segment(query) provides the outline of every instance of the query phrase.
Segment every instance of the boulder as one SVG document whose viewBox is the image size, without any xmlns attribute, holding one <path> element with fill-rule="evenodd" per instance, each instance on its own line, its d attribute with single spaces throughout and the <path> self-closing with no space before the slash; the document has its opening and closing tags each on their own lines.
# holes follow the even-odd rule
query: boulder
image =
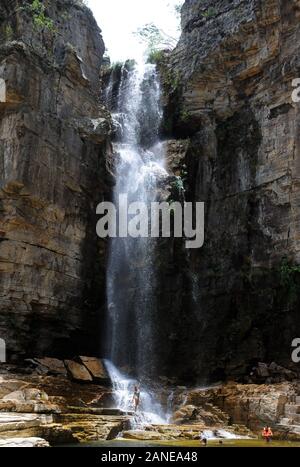
<svg viewBox="0 0 300 467">
<path fill-rule="evenodd" d="M 196 421 L 208 427 L 215 426 L 223 426 L 228 424 L 229 416 L 217 407 L 210 403 L 204 403 L 202 406 L 186 405 L 181 406 L 179 410 L 173 415 L 173 422 L 177 424 L 184 424 L 193 423 Z"/>
<path fill-rule="evenodd" d="M 87 368 L 83 365 L 74 361 L 70 360 L 65 360 L 65 364 L 68 371 L 71 377 L 74 381 L 85 382 L 91 382 L 94 380 L 93 379 Z"/>
<path fill-rule="evenodd" d="M 253 368 L 250 376 L 246 380 L 247 382 L 252 383 L 259 383 L 274 384 L 283 382 L 288 381 L 293 381 L 298 379 L 298 376 L 296 372 L 289 369 L 283 367 L 274 362 L 268 365 L 265 363 L 260 362 L 257 366 Z"/>
<path fill-rule="evenodd" d="M 0 398 L 14 391 L 16 391 L 25 386 L 27 384 L 23 381 L 19 380 L 13 380 L 15 379 L 9 380 L 5 379 L 2 377 L 0 377 Z"/>
<path fill-rule="evenodd" d="M 197 417 L 199 409 L 196 407 L 192 405 L 185 405 L 187 406 L 182 406 L 173 416 L 173 421 L 176 423 L 181 423 L 198 420 L 197 419 Z"/>
<path fill-rule="evenodd" d="M 258 367 L 256 369 L 257 375 L 263 378 L 267 378 L 271 375 L 269 373 L 268 366 L 264 363 L 258 363 Z"/>
<path fill-rule="evenodd" d="M 159 433 L 155 431 L 151 431 L 145 430 L 146 431 L 140 430 L 129 430 L 123 432 L 123 436 L 125 439 L 138 440 L 144 441 L 157 440 L 165 440 L 170 439 L 168 435 L 164 435 L 163 433 Z"/>
<path fill-rule="evenodd" d="M 269 366 L 269 370 L 272 372 L 277 372 L 281 367 L 274 362 L 272 362 Z"/>
<path fill-rule="evenodd" d="M 41 358 L 35 359 L 38 364 L 43 366 L 46 370 L 47 369 L 49 374 L 58 375 L 67 375 L 67 371 L 63 361 L 55 358 L 44 357 L 46 358 Z"/>
<path fill-rule="evenodd" d="M 19 390 L 12 392 L 8 394 L 1 399 L 4 401 L 10 401 L 25 402 L 25 395 L 23 391 L 22 390 Z"/>
<path fill-rule="evenodd" d="M 25 389 L 12 392 L 8 394 L 1 399 L 4 401 L 14 401 L 18 402 L 33 401 L 41 401 L 45 402 L 48 401 L 48 396 L 45 392 L 35 388 L 25 388 Z"/>
<path fill-rule="evenodd" d="M 26 401 L 39 401 L 46 402 L 50 399 L 49 398 L 46 392 L 36 388 L 25 388 L 23 391 L 25 398 Z"/>
<path fill-rule="evenodd" d="M 81 356 L 79 357 L 82 363 L 87 369 L 92 376 L 95 381 L 101 382 L 107 385 L 110 381 L 110 379 L 105 367 L 100 359 L 92 357 L 87 357 Z"/>
<path fill-rule="evenodd" d="M 0 401 L 0 410 L 1 412 L 30 413 L 42 413 L 40 414 L 60 413 L 61 411 L 60 407 L 56 404 L 52 403 L 49 399 L 47 393 L 39 389 L 33 388 L 25 388 L 25 389 L 12 392 L 3 397 Z"/>
</svg>

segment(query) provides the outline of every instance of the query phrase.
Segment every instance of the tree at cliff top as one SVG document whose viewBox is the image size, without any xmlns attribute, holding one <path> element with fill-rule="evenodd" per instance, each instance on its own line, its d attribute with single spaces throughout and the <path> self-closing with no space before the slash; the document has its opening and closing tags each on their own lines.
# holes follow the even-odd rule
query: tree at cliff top
<svg viewBox="0 0 300 467">
<path fill-rule="evenodd" d="M 140 42 L 146 45 L 146 50 L 149 56 L 150 56 L 162 50 L 172 50 L 176 47 L 178 38 L 172 36 L 152 22 L 153 23 L 148 23 L 137 29 L 133 34 L 138 38 Z M 175 5 L 174 8 L 175 13 L 178 19 L 178 23 L 180 23 L 181 8 L 184 1 L 182 1 Z M 180 26 L 178 26 L 178 30 L 180 30 Z"/>
</svg>

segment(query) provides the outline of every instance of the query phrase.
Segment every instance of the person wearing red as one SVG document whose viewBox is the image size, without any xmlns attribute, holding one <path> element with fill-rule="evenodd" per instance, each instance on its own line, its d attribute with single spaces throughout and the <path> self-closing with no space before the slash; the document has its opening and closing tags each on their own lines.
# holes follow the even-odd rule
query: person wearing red
<svg viewBox="0 0 300 467">
<path fill-rule="evenodd" d="M 265 439 L 266 443 L 270 443 L 273 436 L 273 435 L 272 431 L 270 427 L 264 427 L 263 431 L 262 432 L 262 437 Z"/>
</svg>

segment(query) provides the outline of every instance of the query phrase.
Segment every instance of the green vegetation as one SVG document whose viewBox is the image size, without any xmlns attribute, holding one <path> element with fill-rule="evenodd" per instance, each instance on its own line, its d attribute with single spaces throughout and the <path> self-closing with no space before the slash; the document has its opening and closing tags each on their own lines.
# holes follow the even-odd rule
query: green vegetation
<svg viewBox="0 0 300 467">
<path fill-rule="evenodd" d="M 172 207 L 172 204 L 179 201 L 180 203 L 183 199 L 185 191 L 184 183 L 185 179 L 180 176 L 177 176 L 175 180 L 171 183 L 171 193 L 167 201 L 169 203 L 171 211 L 173 210 L 174 212 L 174 207 Z"/>
<path fill-rule="evenodd" d="M 4 35 L 5 33 L 5 39 L 6 41 L 10 41 L 13 37 L 13 30 L 11 26 L 12 25 L 6 25 Z"/>
<path fill-rule="evenodd" d="M 178 192 L 179 193 L 183 191 L 184 191 L 184 184 L 182 179 L 181 176 L 178 176 L 176 180 L 172 183 L 172 187 L 176 189 Z"/>
<path fill-rule="evenodd" d="M 210 18 L 216 15 L 217 13 L 216 9 L 212 7 L 211 6 L 208 10 L 203 13 L 202 12 L 202 16 L 206 18 Z"/>
<path fill-rule="evenodd" d="M 183 123 L 184 123 L 188 122 L 191 116 L 191 114 L 188 110 L 184 109 L 183 109 L 180 114 L 180 118 Z"/>
<path fill-rule="evenodd" d="M 282 287 L 287 291 L 289 301 L 292 305 L 297 301 L 300 291 L 300 280 L 299 282 L 300 274 L 300 265 L 294 265 L 285 257 L 282 261 L 280 268 L 280 282 Z"/>
<path fill-rule="evenodd" d="M 176 38 L 172 37 L 164 31 L 160 29 L 153 23 L 149 23 L 137 29 L 137 30 L 134 34 L 140 42 L 144 43 L 147 47 L 147 51 L 149 55 L 155 51 L 166 50 L 170 50 L 174 49 L 177 43 Z"/>
<path fill-rule="evenodd" d="M 185 1 L 181 0 L 180 3 L 176 4 L 174 7 L 175 14 L 178 21 L 178 30 L 180 33 L 181 29 L 181 13 L 182 7 Z"/>
<path fill-rule="evenodd" d="M 181 11 L 183 4 L 183 2 L 180 2 L 180 3 L 174 6 L 174 9 L 176 14 L 179 18 L 180 20 Z"/>
<path fill-rule="evenodd" d="M 136 65 L 136 61 L 133 59 L 129 59 L 125 62 L 125 66 L 126 70 L 130 71 L 134 69 Z"/>
<path fill-rule="evenodd" d="M 188 174 L 187 169 L 186 163 L 185 165 L 184 163 L 181 169 L 181 174 L 180 176 L 183 181 L 183 184 L 185 184 Z"/>
<path fill-rule="evenodd" d="M 156 50 L 171 50 L 175 48 L 177 44 L 177 38 L 173 37 L 164 30 L 159 28 L 153 23 L 147 23 L 141 27 L 134 33 L 141 42 L 146 43 L 149 53 Z M 181 11 L 184 0 L 180 0 L 174 7 L 173 13 L 171 10 L 170 15 L 175 14 L 178 21 L 178 31 L 180 31 L 180 25 Z"/>
<path fill-rule="evenodd" d="M 165 72 L 164 77 L 164 83 L 167 89 L 167 94 L 172 94 L 176 93 L 179 89 L 181 82 L 179 72 L 174 72 L 174 70 L 170 68 Z"/>
<path fill-rule="evenodd" d="M 114 71 L 122 68 L 123 66 L 123 62 L 119 61 L 115 61 L 117 62 L 113 62 L 111 66 L 111 70 Z"/>
<path fill-rule="evenodd" d="M 46 8 L 44 4 L 39 0 L 33 0 L 33 1 L 29 7 L 29 9 L 32 15 L 33 19 L 34 26 L 38 29 L 46 29 L 53 32 L 55 31 L 54 21 L 46 15 Z"/>
<path fill-rule="evenodd" d="M 71 17 L 69 13 L 67 12 L 63 12 L 65 13 L 62 13 L 61 17 L 65 23 L 66 22 L 69 21 Z"/>
<path fill-rule="evenodd" d="M 164 58 L 165 55 L 163 50 L 153 50 L 149 53 L 148 57 L 147 62 L 152 64 L 156 64 L 156 65 L 162 62 Z"/>
</svg>

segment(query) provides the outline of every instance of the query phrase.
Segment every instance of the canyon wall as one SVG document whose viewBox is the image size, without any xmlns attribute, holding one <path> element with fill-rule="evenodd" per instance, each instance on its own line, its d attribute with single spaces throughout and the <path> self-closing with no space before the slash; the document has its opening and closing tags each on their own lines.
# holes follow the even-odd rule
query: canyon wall
<svg viewBox="0 0 300 467">
<path fill-rule="evenodd" d="M 187 201 L 204 201 L 206 205 L 206 239 L 203 249 L 187 251 L 181 239 L 159 241 L 156 266 L 158 276 L 157 305 L 153 311 L 156 356 L 160 372 L 189 382 L 244 377 L 258 361 L 291 366 L 291 343 L 300 331 L 299 298 L 300 244 L 299 175 L 299 104 L 292 102 L 292 79 L 299 77 L 300 2 L 279 0 L 186 0 L 182 10 L 182 35 L 177 47 L 160 66 L 164 92 L 165 121 L 162 130 L 171 179 L 170 197 L 181 200 L 173 175 L 181 177 Z M 39 2 L 8 0 L 0 4 L 0 76 L 6 83 L 6 100 L 0 103 L 0 338 L 6 339 L 9 359 L 25 356 L 62 356 L 99 351 L 105 304 L 106 242 L 97 240 L 95 206 L 104 199 L 110 199 L 112 187 L 106 168 L 109 151 L 110 117 L 99 99 L 100 88 L 99 75 L 105 49 L 101 34 L 91 13 L 79 0 L 60 0 Z"/>
<path fill-rule="evenodd" d="M 250 371 L 255 362 L 275 362 L 291 367 L 291 342 L 300 332 L 299 298 L 300 230 L 300 162 L 299 149 L 300 106 L 292 101 L 292 80 L 300 76 L 299 46 L 300 34 L 300 2 L 277 0 L 241 0 L 209 1 L 186 0 L 182 10 L 182 35 L 177 47 L 161 70 L 165 91 L 165 137 L 178 139 L 172 151 L 180 162 L 181 170 L 188 172 L 184 177 L 187 200 L 206 202 L 206 239 L 203 249 L 189 252 L 178 268 L 187 279 L 182 293 L 186 298 L 182 308 L 183 326 L 179 309 L 173 319 L 176 344 L 171 352 L 172 366 L 180 374 L 191 379 L 221 379 L 227 377 L 238 377 Z M 168 290 L 165 295 L 172 297 L 174 291 Z"/>
<path fill-rule="evenodd" d="M 38 355 L 65 355 L 76 353 L 96 353 L 99 349 L 100 318 L 105 294 L 105 243 L 98 241 L 96 235 L 96 205 L 102 200 L 107 188 L 105 184 L 105 154 L 109 147 L 107 142 L 111 119 L 99 100 L 100 87 L 99 74 L 105 48 L 100 31 L 90 11 L 79 1 L 65 0 L 34 2 L 7 0 L 0 4 L 0 76 L 6 83 L 6 100 L 0 103 L 0 337 L 6 340 L 9 359 Z"/>
</svg>

